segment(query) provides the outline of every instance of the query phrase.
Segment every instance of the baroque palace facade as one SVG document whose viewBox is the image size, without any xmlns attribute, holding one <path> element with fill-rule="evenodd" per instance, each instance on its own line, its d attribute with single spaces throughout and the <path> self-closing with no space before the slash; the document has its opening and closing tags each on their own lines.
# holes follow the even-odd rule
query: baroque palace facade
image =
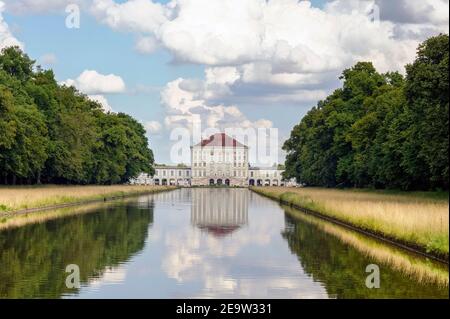
<svg viewBox="0 0 450 319">
<path fill-rule="evenodd" d="M 220 185 L 244 187 L 251 186 L 284 186 L 287 184 L 292 184 L 292 181 L 286 183 L 282 177 L 283 170 L 278 169 L 277 167 L 265 168 L 251 167 L 249 164 L 249 150 L 247 146 L 243 144 L 223 133 L 212 135 L 212 136 L 191 147 L 191 167 L 181 165 L 173 166 L 159 165 L 155 166 L 155 175 L 142 174 L 136 179 L 130 182 L 134 184 L 157 185 L 198 186 L 207 186 Z"/>
</svg>

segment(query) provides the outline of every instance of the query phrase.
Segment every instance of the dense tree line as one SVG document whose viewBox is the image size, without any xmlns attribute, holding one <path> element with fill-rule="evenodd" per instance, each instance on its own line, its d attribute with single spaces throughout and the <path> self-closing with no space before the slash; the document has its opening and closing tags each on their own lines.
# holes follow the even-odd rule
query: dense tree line
<svg viewBox="0 0 450 319">
<path fill-rule="evenodd" d="M 116 267 L 126 262 L 134 255 L 142 250 L 153 224 L 153 208 L 144 209 L 133 206 L 122 206 L 106 207 L 99 204 L 88 209 L 84 206 L 64 211 L 58 211 L 66 218 L 56 218 L 45 223 L 34 223 L 21 227 L 3 230 L 0 239 L 0 284 L 0 298 L 59 298 L 63 295 L 76 294 L 80 290 L 68 288 L 65 283 L 68 274 L 65 270 L 67 265 L 72 264 L 78 265 L 80 269 L 80 282 L 86 284 L 94 277 L 101 277 L 106 270 Z M 82 212 L 92 212 L 86 214 Z"/>
<path fill-rule="evenodd" d="M 100 105 L 79 92 L 75 88 L 58 85 L 52 71 L 42 69 L 17 47 L 3 49 L 0 55 L 0 184 L 31 184 L 35 183 L 82 184 L 106 184 L 123 183 L 143 172 L 152 173 L 153 153 L 148 147 L 148 143 L 143 126 L 130 116 L 122 113 L 105 113 Z"/>
<path fill-rule="evenodd" d="M 406 77 L 394 72 L 383 74 L 378 73 L 370 62 L 361 62 L 342 73 L 343 87 L 338 89 L 312 109 L 307 114 L 293 130 L 290 137 L 284 144 L 284 148 L 287 152 L 286 165 L 286 177 L 294 177 L 308 185 L 332 187 L 363 187 L 411 189 L 449 189 L 449 126 L 449 83 L 448 79 L 449 41 L 448 35 L 440 35 L 429 39 L 418 47 L 417 58 L 413 63 L 406 66 Z"/>
</svg>

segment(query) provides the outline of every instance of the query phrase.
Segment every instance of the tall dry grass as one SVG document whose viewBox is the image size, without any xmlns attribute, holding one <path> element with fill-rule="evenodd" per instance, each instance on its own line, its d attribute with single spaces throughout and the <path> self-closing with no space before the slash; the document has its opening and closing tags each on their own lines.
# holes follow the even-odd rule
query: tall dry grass
<svg viewBox="0 0 450 319">
<path fill-rule="evenodd" d="M 173 187 L 163 186 L 118 185 L 111 186 L 50 186 L 28 187 L 0 187 L 0 213 L 33 208 L 38 208 L 62 204 L 94 200 L 99 200 L 117 197 L 150 193 L 173 189 Z"/>
<path fill-rule="evenodd" d="M 391 268 L 421 283 L 433 283 L 441 286 L 448 287 L 449 283 L 449 277 L 448 268 L 441 263 L 435 262 L 413 255 L 393 246 L 387 245 L 363 235 L 346 229 L 340 226 L 322 220 L 313 216 L 304 214 L 299 211 L 284 205 L 285 212 L 296 219 L 299 219 L 310 224 L 314 224 L 322 230 L 336 238 L 342 242 L 351 246 L 363 254 L 374 259 L 381 264 L 387 265 Z"/>
<path fill-rule="evenodd" d="M 294 188 L 269 187 L 265 188 L 252 188 L 257 192 L 276 199 L 280 199 L 286 202 L 313 210 L 323 214 L 346 222 L 361 228 L 379 233 L 395 239 L 420 246 L 431 252 L 435 252 L 448 255 L 449 249 L 449 204 L 448 197 L 427 196 L 423 193 L 413 194 L 393 194 L 377 192 L 356 190 L 344 190 L 313 188 Z"/>
</svg>

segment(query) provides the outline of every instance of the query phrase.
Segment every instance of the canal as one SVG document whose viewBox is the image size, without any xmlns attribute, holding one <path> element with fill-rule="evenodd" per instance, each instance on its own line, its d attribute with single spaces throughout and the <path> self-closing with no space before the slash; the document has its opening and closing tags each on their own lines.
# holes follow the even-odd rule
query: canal
<svg viewBox="0 0 450 319">
<path fill-rule="evenodd" d="M 108 203 L 99 203 L 31 215 L 0 223 L 0 298 L 448 298 L 448 266 L 406 252 L 330 223 L 297 211 L 244 189 L 193 188 L 137 197 Z M 377 265 L 380 271 L 380 287 L 371 289 L 366 286 L 367 265 Z M 66 282 L 68 264 L 79 267 L 81 288 L 67 288 Z"/>
</svg>

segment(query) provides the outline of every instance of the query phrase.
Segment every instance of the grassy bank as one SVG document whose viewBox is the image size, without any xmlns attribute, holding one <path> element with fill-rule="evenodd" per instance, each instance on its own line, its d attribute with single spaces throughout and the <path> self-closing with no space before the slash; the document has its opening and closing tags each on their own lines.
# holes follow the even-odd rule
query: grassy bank
<svg viewBox="0 0 450 319">
<path fill-rule="evenodd" d="M 315 226 L 326 233 L 357 250 L 364 255 L 374 259 L 377 264 L 386 266 L 410 277 L 416 281 L 423 284 L 436 284 L 442 287 L 448 287 L 449 283 L 448 266 L 441 263 L 435 262 L 407 252 L 394 246 L 385 244 L 368 236 L 352 231 L 340 226 L 326 221 L 311 215 L 305 214 L 298 210 L 289 206 L 284 205 L 283 208 L 287 214 L 295 219 Z"/>
<path fill-rule="evenodd" d="M 19 211 L 28 209 L 49 207 L 57 205 L 108 199 L 119 197 L 153 193 L 173 189 L 175 187 L 163 186 L 146 186 L 124 185 L 102 186 L 52 186 L 26 187 L 0 187 L 0 213 Z"/>
<path fill-rule="evenodd" d="M 407 193 L 357 190 L 339 190 L 331 189 L 309 188 L 253 187 L 253 191 L 277 200 L 314 211 L 323 215 L 334 218 L 357 227 L 412 246 L 416 246 L 432 254 L 448 256 L 449 250 L 449 206 L 448 193 Z"/>
</svg>

